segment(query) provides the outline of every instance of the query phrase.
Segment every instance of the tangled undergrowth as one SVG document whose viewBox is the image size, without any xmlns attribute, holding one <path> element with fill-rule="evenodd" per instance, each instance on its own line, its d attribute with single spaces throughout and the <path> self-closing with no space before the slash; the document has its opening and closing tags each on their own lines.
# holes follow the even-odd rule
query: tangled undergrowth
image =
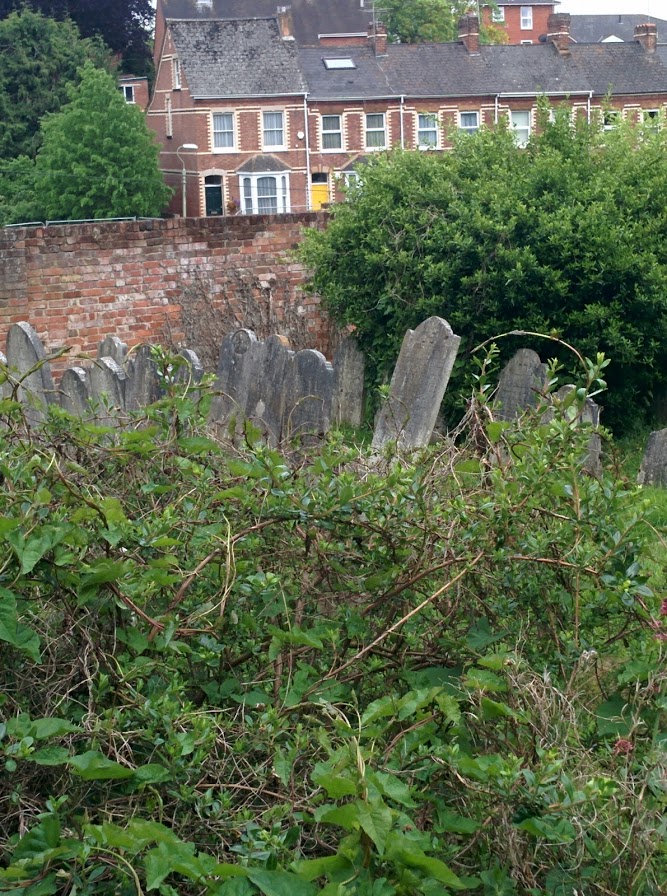
<svg viewBox="0 0 667 896">
<path fill-rule="evenodd" d="M 458 438 L 410 458 L 374 458 L 334 436 L 317 450 L 281 452 L 253 440 L 234 447 L 211 437 L 205 426 L 207 389 L 194 396 L 167 382 L 167 397 L 118 432 L 80 422 L 52 408 L 47 424 L 31 431 L 24 423 L 22 406 L 9 397 L 0 403 L 3 430 L 0 451 L 0 743 L 0 891 L 28 896 L 129 896 L 141 893 L 290 896 L 442 896 L 446 893 L 653 896 L 667 892 L 665 682 L 664 534 L 654 528 L 643 492 L 610 474 L 583 472 L 590 430 L 577 423 L 577 409 L 602 375 L 600 359 L 547 423 L 539 410 L 513 425 L 492 420 L 483 374 Z"/>
</svg>

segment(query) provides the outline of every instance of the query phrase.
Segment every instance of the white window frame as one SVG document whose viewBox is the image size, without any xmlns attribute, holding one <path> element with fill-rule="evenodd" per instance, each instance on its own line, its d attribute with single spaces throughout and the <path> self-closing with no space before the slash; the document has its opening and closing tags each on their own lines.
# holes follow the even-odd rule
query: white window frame
<svg viewBox="0 0 667 896">
<path fill-rule="evenodd" d="M 261 112 L 262 132 L 262 143 L 263 149 L 271 152 L 283 150 L 287 149 L 286 140 L 286 118 L 285 111 L 281 109 L 268 109 Z M 269 127 L 267 124 L 267 116 L 280 116 L 280 127 Z M 269 134 L 280 134 L 281 143 L 276 142 L 272 139 L 267 139 Z"/>
<path fill-rule="evenodd" d="M 530 39 L 525 39 L 527 40 L 521 40 L 520 43 L 522 45 L 532 45 L 533 43 L 534 42 Z"/>
<path fill-rule="evenodd" d="M 519 147 L 525 147 L 529 141 L 532 131 L 532 110 L 521 109 L 521 110 L 509 110 L 510 126 L 514 134 L 515 141 Z M 515 116 L 527 116 L 527 124 L 518 124 Z"/>
<path fill-rule="evenodd" d="M 602 123 L 604 132 L 614 130 L 619 126 L 623 119 L 623 115 L 622 110 L 613 108 L 615 109 L 606 109 L 602 111 Z"/>
<path fill-rule="evenodd" d="M 642 110 L 642 123 L 645 127 L 655 131 L 660 130 L 662 126 L 663 120 L 662 109 L 655 107 L 653 108 Z"/>
<path fill-rule="evenodd" d="M 459 130 L 468 134 L 474 134 L 480 129 L 481 116 L 479 110 L 460 110 L 458 114 L 458 126 Z M 470 115 L 475 115 L 475 124 L 473 125 L 466 123 L 465 125 L 463 116 L 467 116 Z"/>
<path fill-rule="evenodd" d="M 418 112 L 416 115 L 416 123 L 417 145 L 420 150 L 433 150 L 439 148 L 439 134 L 440 130 L 438 114 L 434 112 Z M 422 139 L 427 135 L 431 135 L 426 139 Z"/>
<path fill-rule="evenodd" d="M 381 151 L 388 148 L 387 129 L 387 117 L 385 112 L 365 113 L 364 126 L 364 138 L 366 151 Z M 369 135 L 381 135 L 382 144 L 377 144 L 369 145 Z M 382 123 L 381 127 L 376 126 L 370 127 L 368 122 L 372 118 L 381 118 Z"/>
<path fill-rule="evenodd" d="M 131 104 L 136 104 L 134 85 L 132 84 L 121 84 L 120 87 L 123 93 L 124 98 L 126 103 Z"/>
<path fill-rule="evenodd" d="M 240 173 L 239 178 L 239 191 L 242 213 L 247 214 L 285 214 L 291 211 L 290 198 L 290 187 L 289 172 L 268 172 L 248 174 Z M 267 184 L 264 179 L 273 179 L 275 183 L 275 209 L 266 209 L 266 201 L 274 198 L 274 194 L 265 191 Z"/>
<path fill-rule="evenodd" d="M 531 6 L 520 6 L 520 26 L 521 30 L 532 30 L 533 26 L 533 10 Z"/>
<path fill-rule="evenodd" d="M 505 11 L 503 6 L 499 6 L 492 10 L 492 22 L 495 24 L 500 24 L 505 22 Z"/>
<path fill-rule="evenodd" d="M 321 146 L 322 152 L 334 152 L 343 150 L 343 122 L 341 114 L 335 114 L 327 113 L 320 116 Z M 325 119 L 338 119 L 338 128 L 325 128 Z M 326 137 L 335 137 L 338 136 L 338 146 L 325 146 Z"/>
<path fill-rule="evenodd" d="M 172 61 L 173 89 L 176 90 L 180 90 L 182 86 L 181 70 L 180 61 L 178 58 L 173 58 Z"/>
<path fill-rule="evenodd" d="M 225 110 L 216 110 L 211 113 L 211 149 L 213 153 L 222 153 L 235 151 L 236 146 L 236 128 L 234 112 Z M 225 136 L 231 134 L 231 143 L 218 146 L 216 146 L 216 140 L 220 137 Z M 220 127 L 216 128 L 216 119 L 224 118 L 231 123 L 231 127 Z"/>
</svg>

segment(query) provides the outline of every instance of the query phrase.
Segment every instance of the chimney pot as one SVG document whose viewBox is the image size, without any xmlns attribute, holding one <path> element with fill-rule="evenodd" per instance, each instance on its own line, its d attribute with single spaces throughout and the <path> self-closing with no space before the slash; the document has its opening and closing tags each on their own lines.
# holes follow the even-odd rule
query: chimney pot
<svg viewBox="0 0 667 896">
<path fill-rule="evenodd" d="M 387 56 L 387 29 L 383 22 L 377 21 L 369 25 L 368 38 L 369 43 L 373 48 L 376 56 Z"/>
</svg>

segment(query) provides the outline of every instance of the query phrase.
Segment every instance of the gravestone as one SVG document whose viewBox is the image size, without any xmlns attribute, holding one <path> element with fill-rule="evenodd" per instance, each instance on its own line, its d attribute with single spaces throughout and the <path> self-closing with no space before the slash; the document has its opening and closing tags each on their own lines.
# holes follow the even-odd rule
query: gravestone
<svg viewBox="0 0 667 896">
<path fill-rule="evenodd" d="M 96 422 L 104 426 L 113 426 L 117 421 L 118 416 L 125 408 L 125 387 L 126 375 L 122 368 L 112 357 L 102 357 L 95 362 L 91 368 L 89 376 L 91 399 L 97 406 L 95 416 Z"/>
<path fill-rule="evenodd" d="M 297 352 L 285 383 L 283 438 L 309 436 L 320 437 L 330 429 L 333 388 L 333 368 L 320 351 L 309 349 Z"/>
<path fill-rule="evenodd" d="M 161 388 L 157 364 L 154 359 L 151 346 L 147 344 L 141 344 L 126 361 L 126 377 L 124 397 L 124 406 L 127 411 L 143 410 L 161 397 Z M 113 359 L 120 365 L 120 361 Z"/>
<path fill-rule="evenodd" d="M 128 346 L 115 336 L 108 336 L 98 345 L 97 358 L 109 357 L 113 359 L 118 365 L 122 366 L 128 352 Z"/>
<path fill-rule="evenodd" d="M 494 416 L 501 420 L 511 420 L 518 416 L 527 408 L 536 406 L 539 396 L 547 382 L 547 367 L 541 361 L 536 352 L 526 348 L 518 350 L 501 372 L 495 397 L 500 407 L 495 411 Z"/>
<path fill-rule="evenodd" d="M 336 425 L 343 424 L 358 426 L 362 424 L 364 416 L 365 358 L 353 336 L 347 336 L 342 341 L 335 353 L 333 363 L 334 375 L 332 405 L 332 420 Z"/>
<path fill-rule="evenodd" d="M 399 447 L 409 449 L 427 446 L 431 438 L 440 407 L 460 344 L 460 338 L 454 334 L 447 321 L 438 317 L 431 317 L 414 330 L 408 330 L 404 338 L 398 360 L 391 379 L 389 396 L 378 416 L 372 442 L 373 449 L 380 449 L 390 441 L 395 441 Z"/>
<path fill-rule="evenodd" d="M 271 336 L 263 343 L 257 343 L 254 348 L 258 367 L 255 378 L 250 381 L 246 403 L 246 412 L 253 425 L 259 429 L 268 444 L 276 446 L 282 441 L 285 429 L 285 408 L 286 392 L 292 379 L 292 368 L 294 364 L 295 354 L 290 350 L 288 337 L 276 334 Z"/>
<path fill-rule="evenodd" d="M 221 345 L 215 388 L 216 394 L 211 404 L 210 418 L 211 422 L 225 425 L 233 419 L 239 420 L 246 416 L 248 397 L 252 382 L 257 373 L 256 366 L 258 341 L 254 333 L 248 329 L 239 329 L 225 336 Z"/>
<path fill-rule="evenodd" d="M 89 401 L 90 397 L 90 391 L 87 371 L 79 366 L 66 369 L 60 381 L 60 406 L 74 416 L 83 418 L 90 413 Z"/>
<path fill-rule="evenodd" d="M 637 478 L 637 482 L 642 485 L 667 486 L 667 429 L 661 429 L 650 434 Z"/>
<path fill-rule="evenodd" d="M 55 386 L 43 346 L 36 332 L 28 323 L 20 322 L 10 327 L 7 336 L 7 363 L 11 376 L 22 380 L 17 392 L 18 399 L 27 405 L 26 419 L 31 423 L 38 423 L 46 418 L 46 406 L 56 400 Z"/>
<path fill-rule="evenodd" d="M 180 366 L 176 374 L 176 382 L 184 384 L 195 385 L 200 382 L 204 374 L 204 368 L 197 354 L 193 351 L 189 349 L 182 349 L 178 354 L 186 360 L 186 365 Z"/>
</svg>

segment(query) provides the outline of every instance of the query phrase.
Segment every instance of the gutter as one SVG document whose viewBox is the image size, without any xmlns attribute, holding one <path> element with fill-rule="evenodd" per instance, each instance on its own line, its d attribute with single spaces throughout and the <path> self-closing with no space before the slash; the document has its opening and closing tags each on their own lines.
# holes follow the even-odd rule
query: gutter
<svg viewBox="0 0 667 896">
<path fill-rule="evenodd" d="M 405 149 L 404 142 L 404 108 L 405 96 L 401 94 L 400 101 L 400 143 L 401 149 Z"/>
<path fill-rule="evenodd" d="M 312 211 L 311 190 L 311 170 L 310 157 L 309 134 L 308 107 L 308 94 L 304 92 L 303 97 L 304 125 L 305 143 L 306 165 L 306 207 L 307 211 Z"/>
</svg>

